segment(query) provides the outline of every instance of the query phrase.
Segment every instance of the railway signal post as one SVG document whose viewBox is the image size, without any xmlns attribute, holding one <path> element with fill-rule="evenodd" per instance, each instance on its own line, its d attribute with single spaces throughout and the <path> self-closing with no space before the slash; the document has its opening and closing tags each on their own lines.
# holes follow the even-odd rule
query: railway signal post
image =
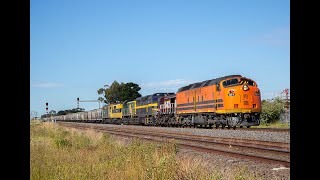
<svg viewBox="0 0 320 180">
<path fill-rule="evenodd" d="M 46 102 L 46 110 L 47 118 L 49 116 L 48 109 L 48 102 Z"/>
<path fill-rule="evenodd" d="M 79 102 L 97 102 L 99 103 L 99 110 L 100 108 L 100 101 L 98 100 L 82 100 L 80 101 L 78 97 L 77 100 L 78 108 L 79 110 Z"/>
<path fill-rule="evenodd" d="M 77 99 L 77 107 L 79 110 L 79 96 Z"/>
</svg>

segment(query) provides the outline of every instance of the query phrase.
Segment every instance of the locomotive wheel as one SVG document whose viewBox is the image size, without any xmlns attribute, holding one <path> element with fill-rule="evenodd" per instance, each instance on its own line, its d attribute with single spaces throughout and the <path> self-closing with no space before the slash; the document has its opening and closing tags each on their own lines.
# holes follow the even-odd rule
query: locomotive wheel
<svg viewBox="0 0 320 180">
<path fill-rule="evenodd" d="M 228 124 L 228 129 L 230 129 L 231 128 Z"/>
<path fill-rule="evenodd" d="M 219 125 L 217 123 L 215 127 L 217 130 L 219 127 Z"/>
<path fill-rule="evenodd" d="M 233 126 L 234 131 L 236 128 L 236 126 Z"/>
<path fill-rule="evenodd" d="M 226 128 L 225 127 L 225 125 L 222 125 L 222 129 Z"/>
<path fill-rule="evenodd" d="M 240 128 L 243 128 L 243 126 L 240 126 Z"/>
<path fill-rule="evenodd" d="M 247 128 L 250 128 L 252 126 L 247 126 Z"/>
</svg>

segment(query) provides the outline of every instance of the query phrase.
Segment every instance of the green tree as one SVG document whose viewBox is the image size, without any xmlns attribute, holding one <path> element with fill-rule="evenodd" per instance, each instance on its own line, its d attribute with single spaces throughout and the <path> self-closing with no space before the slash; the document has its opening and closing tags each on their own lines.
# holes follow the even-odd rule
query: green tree
<svg viewBox="0 0 320 180">
<path fill-rule="evenodd" d="M 123 82 L 119 84 L 117 81 L 114 81 L 109 88 L 103 89 L 105 88 L 101 88 L 97 90 L 98 94 L 100 95 L 104 95 L 104 102 L 109 104 L 112 103 L 117 103 L 127 101 L 125 100 L 130 101 L 136 99 L 137 97 L 141 97 L 141 95 L 138 91 L 141 89 L 138 84 L 131 82 L 127 83 L 123 83 Z M 101 97 L 99 97 L 98 100 L 102 101 Z"/>
<path fill-rule="evenodd" d="M 56 115 L 56 111 L 54 110 L 52 110 L 48 113 L 51 115 Z"/>
<path fill-rule="evenodd" d="M 58 111 L 57 115 L 66 115 L 66 114 L 65 110 L 62 110 Z"/>
<path fill-rule="evenodd" d="M 120 84 L 116 81 L 114 81 L 109 88 L 105 90 L 105 96 L 106 100 L 110 103 L 115 103 L 119 102 L 119 100 L 121 88 Z"/>
<path fill-rule="evenodd" d="M 137 97 L 141 97 L 141 95 L 138 91 L 141 89 L 138 84 L 137 84 L 130 82 L 125 84 L 121 83 L 121 89 L 119 99 L 122 103 L 123 102 L 127 100 L 127 101 L 131 101 L 137 98 Z"/>
<path fill-rule="evenodd" d="M 279 121 L 281 112 L 284 112 L 285 108 L 285 101 L 278 97 L 274 99 L 269 101 L 267 100 L 262 100 L 262 110 L 261 117 L 262 123 L 272 123 L 278 121 Z"/>
<path fill-rule="evenodd" d="M 56 114 L 59 115 L 65 115 L 71 113 L 82 112 L 86 110 L 83 108 L 73 108 L 75 109 L 61 110 Z"/>
</svg>

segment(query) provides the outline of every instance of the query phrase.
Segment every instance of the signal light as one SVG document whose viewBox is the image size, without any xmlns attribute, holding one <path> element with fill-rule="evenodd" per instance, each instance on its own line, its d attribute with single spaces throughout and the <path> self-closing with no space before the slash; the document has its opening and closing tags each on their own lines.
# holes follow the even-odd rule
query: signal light
<svg viewBox="0 0 320 180">
<path fill-rule="evenodd" d="M 46 106 L 48 106 L 48 103 L 46 103 Z"/>
<path fill-rule="evenodd" d="M 47 110 L 48 110 L 47 106 L 46 109 Z"/>
<path fill-rule="evenodd" d="M 79 101 L 79 98 L 77 98 L 77 101 Z"/>
</svg>

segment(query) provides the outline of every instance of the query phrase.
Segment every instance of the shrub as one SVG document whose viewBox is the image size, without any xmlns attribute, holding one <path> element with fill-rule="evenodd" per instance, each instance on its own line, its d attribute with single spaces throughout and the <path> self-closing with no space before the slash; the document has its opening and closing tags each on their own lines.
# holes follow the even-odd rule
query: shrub
<svg viewBox="0 0 320 180">
<path fill-rule="evenodd" d="M 262 107 L 261 120 L 261 124 L 272 123 L 279 121 L 281 112 L 285 111 L 284 110 L 285 105 L 285 101 L 279 98 L 276 98 L 270 101 L 266 100 L 264 100 L 262 102 Z"/>
</svg>

